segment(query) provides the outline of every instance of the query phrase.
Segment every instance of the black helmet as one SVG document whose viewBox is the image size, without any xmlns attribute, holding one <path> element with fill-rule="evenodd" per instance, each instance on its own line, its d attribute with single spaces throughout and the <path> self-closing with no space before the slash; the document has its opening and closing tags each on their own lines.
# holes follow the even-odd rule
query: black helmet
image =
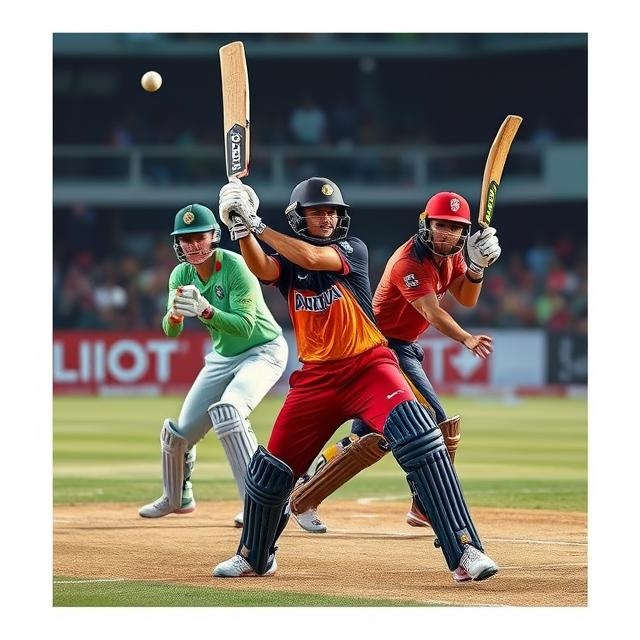
<svg viewBox="0 0 640 640">
<path fill-rule="evenodd" d="M 339 187 L 332 181 L 323 177 L 312 177 L 299 183 L 292 191 L 289 205 L 285 211 L 289 224 L 296 234 L 315 244 L 327 244 L 343 238 L 347 236 L 350 223 L 350 218 L 347 212 L 349 205 L 344 202 Z M 329 206 L 334 207 L 338 210 L 339 220 L 335 230 L 330 238 L 317 238 L 307 234 L 306 221 L 303 215 L 303 208 L 314 206 Z"/>
</svg>

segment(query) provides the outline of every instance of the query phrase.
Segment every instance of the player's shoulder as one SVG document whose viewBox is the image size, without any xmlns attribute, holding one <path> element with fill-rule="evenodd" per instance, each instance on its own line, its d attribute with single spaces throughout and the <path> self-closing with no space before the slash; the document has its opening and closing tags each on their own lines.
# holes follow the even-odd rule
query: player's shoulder
<svg viewBox="0 0 640 640">
<path fill-rule="evenodd" d="M 178 284 L 188 284 L 192 281 L 193 277 L 194 270 L 193 266 L 188 263 L 184 262 L 185 263 L 180 263 L 175 266 L 172 271 L 169 278 L 170 282 L 174 282 Z"/>
<path fill-rule="evenodd" d="M 417 236 L 413 236 L 398 247 L 390 259 L 393 271 L 405 270 L 408 268 L 420 271 L 432 271 L 435 267 L 430 258 L 427 249 L 417 240 Z"/>
<path fill-rule="evenodd" d="M 346 236 L 346 237 L 336 241 L 333 243 L 337 246 L 347 255 L 349 255 L 357 252 L 360 253 L 364 252 L 368 252 L 366 244 L 360 239 L 354 236 Z"/>
<path fill-rule="evenodd" d="M 230 250 L 218 248 L 216 251 L 216 258 L 222 269 L 229 270 L 239 270 L 244 271 L 249 270 L 242 255 Z"/>
</svg>

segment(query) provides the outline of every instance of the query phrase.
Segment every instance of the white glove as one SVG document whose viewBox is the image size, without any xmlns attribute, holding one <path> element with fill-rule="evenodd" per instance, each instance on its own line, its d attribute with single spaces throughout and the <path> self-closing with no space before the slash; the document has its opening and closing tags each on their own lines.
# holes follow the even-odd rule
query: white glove
<svg viewBox="0 0 640 640">
<path fill-rule="evenodd" d="M 202 295 L 195 285 L 185 285 L 187 286 L 178 287 L 176 295 L 173 301 L 173 309 L 175 314 L 190 317 L 202 317 L 209 320 L 213 315 L 213 309 L 208 301 Z"/>
<path fill-rule="evenodd" d="M 484 269 L 492 264 L 497 260 L 501 253 L 501 249 L 496 235 L 496 228 L 488 227 L 470 236 L 467 241 L 467 251 L 469 259 L 469 269 L 476 273 L 482 275 Z"/>
<path fill-rule="evenodd" d="M 230 226 L 229 227 L 230 236 L 232 241 L 236 241 L 242 238 L 250 235 L 250 232 L 241 218 L 234 214 L 231 214 Z"/>
<path fill-rule="evenodd" d="M 231 219 L 232 214 L 239 217 L 245 225 L 248 230 L 257 234 L 261 234 L 264 230 L 265 226 L 257 213 L 259 205 L 259 199 L 254 190 L 250 187 L 241 183 L 238 179 L 232 178 L 230 182 L 221 188 L 219 196 L 219 210 L 220 218 L 226 226 L 230 227 L 234 224 Z"/>
</svg>

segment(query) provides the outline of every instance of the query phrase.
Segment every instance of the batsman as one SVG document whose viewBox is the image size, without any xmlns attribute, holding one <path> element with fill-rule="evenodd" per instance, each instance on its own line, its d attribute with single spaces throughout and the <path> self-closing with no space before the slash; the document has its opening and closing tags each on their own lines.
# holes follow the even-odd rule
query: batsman
<svg viewBox="0 0 640 640">
<path fill-rule="evenodd" d="M 286 366 L 288 347 L 281 330 L 265 303 L 259 283 L 239 254 L 219 248 L 221 229 L 212 211 L 201 204 L 190 204 L 176 213 L 172 235 L 174 249 L 179 262 L 169 277 L 167 312 L 161 323 L 166 336 L 177 337 L 183 332 L 184 317 L 196 317 L 211 335 L 212 348 L 185 399 L 177 421 L 165 420 L 160 434 L 162 465 L 163 495 L 155 501 L 140 508 L 140 517 L 157 518 L 173 513 L 183 514 L 192 512 L 196 507 L 191 480 L 196 458 L 196 445 L 212 428 L 222 445 L 232 471 L 240 496 L 244 498 L 247 466 L 257 448 L 256 438 L 247 417 L 281 376 Z M 243 526 L 241 511 L 234 519 L 235 526 Z"/>
<path fill-rule="evenodd" d="M 214 567 L 213 576 L 233 577 L 273 575 L 277 568 L 276 558 L 277 542 L 289 519 L 289 500 L 293 487 L 338 427 L 350 418 L 360 417 L 377 433 L 392 452 L 433 525 L 448 567 L 456 581 L 483 580 L 497 573 L 498 567 L 483 551 L 483 547 L 468 510 L 439 427 L 425 406 L 418 401 L 374 320 L 368 271 L 368 251 L 364 242 L 348 234 L 350 225 L 349 207 L 336 184 L 325 177 L 312 177 L 296 185 L 285 213 L 296 238 L 269 229 L 257 214 L 260 200 L 251 188 L 235 180 L 220 189 L 220 216 L 239 245 L 248 266 L 263 282 L 277 286 L 287 301 L 302 367 L 291 375 L 289 389 L 266 448 L 259 446 L 250 463 L 246 480 L 244 525 L 236 555 Z M 278 252 L 274 255 L 266 254 L 257 238 Z"/>
<path fill-rule="evenodd" d="M 462 344 L 479 358 L 486 358 L 493 350 L 491 336 L 473 335 L 463 329 L 448 312 L 440 307 L 440 302 L 448 290 L 459 303 L 467 307 L 474 307 L 480 295 L 485 269 L 497 260 L 501 252 L 495 229 L 488 227 L 470 236 L 471 219 L 469 206 L 465 198 L 454 192 L 440 192 L 432 196 L 419 216 L 418 232 L 399 247 L 389 259 L 373 299 L 373 309 L 377 325 L 387 340 L 416 396 L 432 415 L 442 432 L 445 444 L 453 463 L 460 440 L 460 416 L 448 416 L 422 365 L 424 353 L 418 339 L 431 325 L 451 339 Z M 301 478 L 291 497 L 291 511 L 302 528 L 313 533 L 324 533 L 327 527 L 316 514 L 320 503 L 358 473 L 376 462 L 388 452 L 378 444 L 381 437 L 360 418 L 352 423 L 351 436 L 327 448 L 312 467 L 311 472 Z M 427 526 L 431 524 L 418 496 L 414 495 L 406 521 L 412 526 Z M 462 256 L 466 243 L 468 264 Z"/>
</svg>

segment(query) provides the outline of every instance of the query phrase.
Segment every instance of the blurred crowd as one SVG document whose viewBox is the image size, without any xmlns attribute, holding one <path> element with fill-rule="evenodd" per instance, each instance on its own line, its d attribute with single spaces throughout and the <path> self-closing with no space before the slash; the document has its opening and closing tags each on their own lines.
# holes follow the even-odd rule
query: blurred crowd
<svg viewBox="0 0 640 640">
<path fill-rule="evenodd" d="M 141 232 L 119 243 L 119 253 L 110 255 L 85 242 L 85 249 L 54 253 L 53 282 L 54 328 L 59 329 L 158 330 L 166 309 L 168 276 L 177 262 L 171 243 L 165 238 Z M 577 243 L 570 237 L 565 237 L 554 243 L 538 241 L 524 251 L 504 256 L 487 271 L 481 297 L 475 309 L 467 309 L 456 303 L 450 295 L 442 303 L 464 327 L 507 328 L 544 328 L 554 331 L 572 331 L 587 334 L 587 259 L 585 242 Z M 284 328 L 290 327 L 287 304 L 275 287 L 263 287 L 265 298 L 274 316 Z M 379 247 L 370 252 L 370 271 L 372 287 L 376 286 L 393 247 L 385 251 Z M 188 318 L 186 328 L 198 328 L 199 322 Z"/>
</svg>

